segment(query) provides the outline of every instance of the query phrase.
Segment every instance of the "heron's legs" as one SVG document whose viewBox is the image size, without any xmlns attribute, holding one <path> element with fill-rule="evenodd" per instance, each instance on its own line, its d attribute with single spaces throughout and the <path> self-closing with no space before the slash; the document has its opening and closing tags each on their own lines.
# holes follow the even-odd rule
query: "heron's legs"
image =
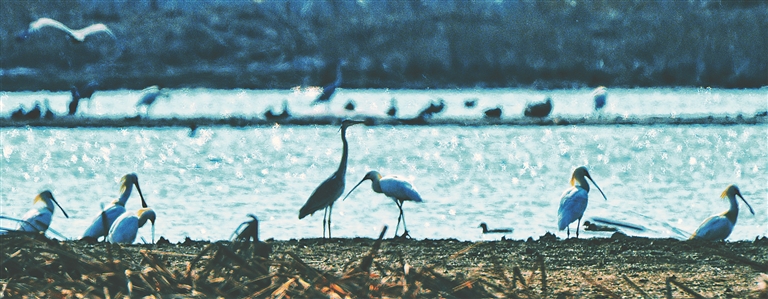
<svg viewBox="0 0 768 299">
<path fill-rule="evenodd" d="M 568 239 L 570 235 L 569 228 L 569 224 L 567 227 L 567 237 Z"/>
<path fill-rule="evenodd" d="M 326 220 L 328 208 L 326 207 L 324 210 L 323 227 L 323 238 L 325 238 L 326 232 Z"/>
<path fill-rule="evenodd" d="M 579 236 L 579 231 L 581 220 L 581 216 L 578 220 L 577 227 L 576 236 L 577 240 Z"/>
<path fill-rule="evenodd" d="M 330 207 L 329 205 L 328 223 L 328 238 L 330 239 L 332 238 L 331 233 L 331 223 L 332 209 L 333 203 L 331 203 Z"/>
</svg>

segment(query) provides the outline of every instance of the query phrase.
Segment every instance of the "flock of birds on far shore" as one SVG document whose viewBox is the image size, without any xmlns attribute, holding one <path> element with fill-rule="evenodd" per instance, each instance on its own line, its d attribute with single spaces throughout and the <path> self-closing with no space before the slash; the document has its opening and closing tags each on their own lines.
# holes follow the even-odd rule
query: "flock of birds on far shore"
<svg viewBox="0 0 768 299">
<path fill-rule="evenodd" d="M 105 25 L 100 23 L 91 25 L 82 29 L 74 30 L 58 21 L 48 18 L 41 18 L 30 23 L 28 28 L 17 35 L 17 41 L 23 41 L 29 39 L 32 35 L 36 34 L 44 28 L 53 28 L 64 32 L 73 42 L 82 43 L 89 36 L 99 34 L 106 34 L 116 39 L 114 33 Z M 99 82 L 91 81 L 84 84 L 71 86 L 71 99 L 68 105 L 67 115 L 72 117 L 76 114 L 81 100 L 90 100 L 99 87 Z M 52 119 L 56 117 L 46 98 L 44 102 L 44 111 L 39 102 L 28 111 L 21 107 L 11 113 L 11 120 L 18 120 Z M 311 104 L 313 105 L 330 102 L 336 89 L 342 85 L 342 66 L 347 63 L 343 59 L 336 64 L 336 73 L 335 80 L 322 88 L 321 92 Z M 145 116 L 149 117 L 149 111 L 156 99 L 169 95 L 155 85 L 144 89 L 141 97 L 136 105 L 137 109 L 144 107 Z M 553 107 L 551 98 L 547 97 L 542 103 L 529 103 L 523 112 L 523 116 L 530 117 L 542 118 L 549 115 Z M 440 100 L 431 103 L 414 118 L 404 120 L 405 123 L 423 123 L 427 119 L 443 111 L 446 103 Z M 287 102 L 283 102 L 282 113 L 276 113 L 270 108 L 263 115 L 266 120 L 281 120 L 291 117 Z M 593 93 L 596 111 L 602 109 L 606 102 L 606 89 L 600 86 Z M 501 106 L 484 110 L 484 117 L 492 119 L 501 118 L 502 114 Z M 393 118 L 397 117 L 397 107 L 393 98 L 386 114 Z M 477 104 L 477 99 L 469 99 L 464 102 L 466 108 L 474 108 Z M 350 112 L 356 109 L 354 101 L 350 100 L 343 107 Z"/>
<path fill-rule="evenodd" d="M 82 235 L 82 239 L 96 241 L 100 238 L 112 243 L 134 243 L 139 229 L 148 221 L 152 223 L 152 240 L 154 244 L 154 225 L 157 215 L 147 204 L 140 189 L 137 174 L 127 174 L 121 180 L 120 197 L 99 213 Z M 323 238 L 326 234 L 331 238 L 331 220 L 333 204 L 344 194 L 349 147 L 345 135 L 349 127 L 364 122 L 344 119 L 341 123 L 342 156 L 338 169 L 312 192 L 305 204 L 300 208 L 298 218 L 302 219 L 324 209 L 323 226 Z M 607 201 L 606 196 L 593 180 L 586 167 L 581 166 L 574 169 L 570 179 L 570 187 L 562 194 L 558 211 L 557 226 L 560 231 L 565 230 L 569 238 L 571 223 L 577 222 L 576 235 L 578 239 L 582 216 L 586 210 L 590 188 L 588 178 Z M 371 181 L 372 190 L 393 199 L 400 211 L 394 237 L 409 237 L 402 206 L 406 201 L 423 202 L 422 197 L 410 181 L 395 175 L 383 175 L 374 170 L 369 172 L 345 195 L 344 200 L 360 185 L 367 180 Z M 736 197 L 741 198 L 754 216 L 754 212 L 735 185 L 729 185 L 720 196 L 731 201 L 729 210 L 706 219 L 692 235 L 691 239 L 723 240 L 729 236 L 736 223 L 739 207 Z M 50 191 L 43 191 L 33 199 L 35 207 L 19 219 L 2 216 L 0 218 L 16 221 L 19 225 L 14 229 L 0 229 L 0 233 L 15 231 L 37 233 L 45 233 L 49 228 L 56 205 L 61 210 L 65 217 L 69 217 L 55 199 Z M 73 30 L 55 20 L 43 18 L 31 23 L 24 33 L 19 35 L 19 39 L 23 39 L 45 27 L 56 28 L 65 32 L 77 42 L 83 42 L 87 36 L 103 32 L 113 37 L 113 33 L 104 24 L 97 24 L 78 30 Z M 72 100 L 69 105 L 69 115 L 75 115 L 80 99 L 90 99 L 98 87 L 98 83 L 92 82 L 80 87 L 71 87 Z M 329 103 L 335 90 L 342 82 L 341 61 L 336 67 L 336 80 L 325 88 L 312 104 Z M 525 117 L 546 117 L 552 111 L 552 100 L 548 98 L 543 102 L 528 105 L 524 112 Z M 166 95 L 159 87 L 153 86 L 144 90 L 137 106 L 143 106 L 147 115 L 151 106 L 158 98 Z M 12 118 L 21 119 L 54 117 L 46 102 L 47 111 L 43 114 L 38 104 L 29 113 L 22 110 L 13 113 Z M 124 208 L 135 186 L 141 200 L 142 208 L 129 212 Z M 445 109 L 445 103 L 441 101 L 425 108 L 415 120 L 424 119 Z M 593 97 L 596 111 L 606 104 L 607 90 L 601 86 L 594 90 Z M 269 110 L 264 114 L 268 119 L 291 117 L 285 102 L 283 112 L 278 114 Z M 480 223 L 483 233 L 510 233 L 512 229 L 489 229 L 486 223 Z M 486 117 L 497 118 L 501 116 L 501 107 L 485 111 Z M 397 111 L 394 100 L 387 114 L 395 118 Z M 258 236 L 258 232 L 245 232 L 254 229 L 249 225 L 241 234 Z M 632 228 L 631 225 L 593 219 L 600 222 Z M 478 104 L 474 100 L 467 100 L 464 106 L 471 108 Z M 585 222 L 585 226 L 600 230 L 600 225 Z M 250 215 L 254 219 L 249 223 L 258 226 L 257 216 Z M 402 235 L 398 235 L 401 220 L 404 228 Z M 354 109 L 354 103 L 348 103 L 347 108 Z"/>
</svg>

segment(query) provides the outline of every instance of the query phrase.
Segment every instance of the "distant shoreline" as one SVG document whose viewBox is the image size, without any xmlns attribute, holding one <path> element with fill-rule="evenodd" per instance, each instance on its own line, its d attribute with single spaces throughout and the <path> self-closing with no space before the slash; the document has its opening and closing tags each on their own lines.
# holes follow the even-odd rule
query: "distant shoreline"
<svg viewBox="0 0 768 299">
<path fill-rule="evenodd" d="M 212 1 L 193 5 L 171 0 L 148 1 L 73 1 L 59 2 L 7 1 L 0 8 L 0 91 L 69 90 L 71 86 L 97 81 L 101 90 L 140 89 L 153 85 L 169 88 L 197 87 L 212 88 L 286 89 L 295 86 L 321 86 L 334 81 L 336 64 L 344 60 L 342 88 L 474 88 L 521 87 L 542 89 L 594 87 L 600 85 L 612 87 L 662 87 L 677 86 L 731 88 L 757 88 L 768 85 L 768 43 L 764 28 L 768 28 L 768 2 L 760 1 L 411 1 L 391 3 L 386 1 Z M 31 21 L 41 17 L 54 18 L 77 29 L 99 21 L 110 27 L 117 37 L 95 36 L 74 44 L 59 30 L 44 28 L 21 43 L 15 39 Z"/>
</svg>

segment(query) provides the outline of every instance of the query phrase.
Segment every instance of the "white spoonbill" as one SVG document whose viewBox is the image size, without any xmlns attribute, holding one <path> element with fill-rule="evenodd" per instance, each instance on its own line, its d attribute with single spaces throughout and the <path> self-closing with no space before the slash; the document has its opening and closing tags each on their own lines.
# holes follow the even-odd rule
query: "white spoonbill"
<svg viewBox="0 0 768 299">
<path fill-rule="evenodd" d="M 86 230 L 84 233 L 83 238 L 90 238 L 97 239 L 102 236 L 107 236 L 107 233 L 115 220 L 126 212 L 125 205 L 132 192 L 133 186 L 135 186 L 141 199 L 142 207 L 146 208 L 147 206 L 140 188 L 137 175 L 134 173 L 130 173 L 122 177 L 120 191 L 121 195 L 118 199 L 112 202 L 112 205 L 102 212 L 97 215 L 90 226 Z M 102 214 L 106 216 L 106 218 L 102 218 Z"/>
<path fill-rule="evenodd" d="M 576 237 L 578 238 L 581 219 L 586 209 L 588 201 L 588 193 L 590 188 L 588 183 L 585 178 L 589 179 L 601 193 L 606 200 L 608 199 L 599 187 L 590 176 L 585 166 L 580 166 L 574 170 L 570 182 L 572 187 L 566 190 L 561 197 L 558 213 L 558 227 L 560 231 L 567 229 L 567 236 L 570 237 L 569 226 L 574 221 L 578 220 L 577 225 Z"/>
<path fill-rule="evenodd" d="M 101 23 L 93 24 L 87 27 L 81 29 L 73 30 L 60 22 L 49 18 L 41 18 L 32 22 L 31 22 L 27 30 L 21 38 L 26 39 L 27 35 L 36 32 L 45 27 L 52 27 L 65 32 L 74 39 L 79 42 L 84 42 L 85 38 L 90 35 L 102 32 L 106 33 L 113 38 L 116 38 L 112 31 L 105 25 Z"/>
<path fill-rule="evenodd" d="M 696 239 L 711 240 L 713 241 L 726 239 L 731 233 L 736 223 L 739 210 L 738 203 L 735 196 L 739 196 L 748 207 L 753 216 L 755 214 L 748 202 L 742 196 L 738 187 L 734 185 L 729 185 L 721 194 L 721 198 L 728 197 L 730 204 L 730 208 L 726 211 L 708 218 L 703 222 L 690 238 L 691 239 Z"/>
<path fill-rule="evenodd" d="M 330 177 L 321 183 L 313 192 L 305 204 L 300 210 L 299 220 L 321 209 L 324 209 L 323 230 L 323 237 L 325 237 L 326 219 L 327 218 L 328 237 L 331 238 L 331 222 L 332 206 L 335 201 L 343 194 L 345 186 L 345 177 L 347 165 L 348 149 L 348 144 L 345 135 L 347 128 L 353 125 L 363 123 L 363 121 L 343 120 L 340 128 L 343 147 L 342 156 L 340 164 L 336 172 Z"/>
<path fill-rule="evenodd" d="M 46 190 L 37 195 L 33 201 L 33 205 L 41 201 L 44 205 L 30 210 L 21 218 L 17 230 L 28 232 L 46 232 L 52 220 L 52 216 L 55 209 L 54 204 L 55 203 L 63 213 L 65 217 L 69 218 L 67 214 L 54 198 L 50 191 Z"/>
<path fill-rule="evenodd" d="M 147 220 L 152 221 L 152 243 L 154 243 L 154 226 L 156 218 L 155 212 L 150 208 L 143 208 L 138 210 L 136 214 L 129 213 L 125 213 L 118 217 L 112 225 L 109 231 L 108 240 L 111 243 L 131 244 L 135 241 L 139 228 L 143 227 Z"/>
<path fill-rule="evenodd" d="M 364 177 L 345 197 L 345 199 L 361 184 L 366 180 L 371 180 L 373 192 L 381 193 L 393 199 L 399 208 L 400 212 L 395 233 L 395 237 L 398 237 L 397 234 L 400 222 L 402 220 L 404 227 L 404 233 L 401 237 L 409 237 L 403 212 L 402 205 L 404 201 L 424 202 L 423 201 L 420 195 L 410 182 L 401 177 L 392 175 L 383 177 L 379 172 L 372 170 L 367 173 Z"/>
</svg>

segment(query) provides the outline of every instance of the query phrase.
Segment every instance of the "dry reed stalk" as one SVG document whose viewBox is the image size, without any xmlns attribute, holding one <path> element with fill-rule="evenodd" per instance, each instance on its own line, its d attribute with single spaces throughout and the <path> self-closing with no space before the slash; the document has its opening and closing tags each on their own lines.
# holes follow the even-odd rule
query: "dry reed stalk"
<svg viewBox="0 0 768 299">
<path fill-rule="evenodd" d="M 667 298 L 671 298 L 672 296 L 672 292 L 671 285 L 669 284 L 673 284 L 695 298 L 699 299 L 703 299 L 706 298 L 687 286 L 677 281 L 675 276 L 671 276 L 666 279 Z"/>
<path fill-rule="evenodd" d="M 637 285 L 628 277 L 627 278 L 626 274 L 623 274 L 622 277 L 631 287 L 635 290 L 645 299 L 647 299 L 651 298 L 650 296 Z"/>
<path fill-rule="evenodd" d="M 593 279 L 585 272 L 581 272 L 581 276 L 589 283 L 593 286 L 597 288 L 609 297 L 616 299 L 621 297 L 610 290 Z"/>
</svg>

